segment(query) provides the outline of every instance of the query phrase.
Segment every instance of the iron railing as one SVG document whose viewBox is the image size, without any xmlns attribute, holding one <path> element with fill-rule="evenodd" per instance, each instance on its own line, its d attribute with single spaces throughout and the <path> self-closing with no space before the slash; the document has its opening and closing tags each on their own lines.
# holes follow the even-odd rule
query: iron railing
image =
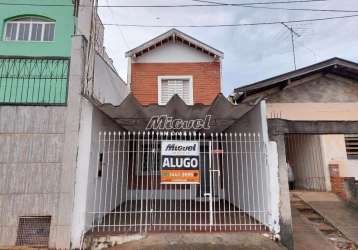
<svg viewBox="0 0 358 250">
<path fill-rule="evenodd" d="M 9 105 L 62 105 L 66 104 L 67 98 L 67 91 L 69 75 L 70 59 L 62 57 L 0 57 L 0 104 Z"/>
</svg>

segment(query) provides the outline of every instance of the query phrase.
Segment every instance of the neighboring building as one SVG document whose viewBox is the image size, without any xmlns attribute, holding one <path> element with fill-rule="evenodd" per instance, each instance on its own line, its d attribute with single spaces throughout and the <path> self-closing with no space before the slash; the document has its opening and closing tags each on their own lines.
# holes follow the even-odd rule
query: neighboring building
<svg viewBox="0 0 358 250">
<path fill-rule="evenodd" d="M 332 59 L 301 69 L 236 89 L 236 100 L 240 102 L 249 102 L 258 98 L 267 100 L 267 119 L 273 119 L 277 118 L 292 121 L 358 121 L 358 64 L 338 58 Z M 300 188 L 324 190 L 330 190 L 329 179 L 329 165 L 338 165 L 340 175 L 344 177 L 354 177 L 358 180 L 358 158 L 357 135 L 350 133 L 348 129 L 346 134 L 305 135 L 287 136 L 287 144 L 288 158 L 292 160 L 292 165 L 302 168 L 308 168 L 304 171 L 296 173 L 298 184 Z M 309 174 L 308 169 L 317 169 Z M 326 169 L 319 173 L 320 169 Z M 315 156 L 311 155 L 315 151 Z M 306 160 L 305 165 L 302 160 Z"/>
<path fill-rule="evenodd" d="M 296 183 L 296 188 L 309 190 L 330 191 L 341 193 L 343 188 L 342 180 L 346 179 L 337 177 L 352 177 L 358 180 L 358 129 L 357 125 L 358 119 L 358 63 L 337 58 L 333 58 L 328 60 L 300 69 L 235 89 L 233 99 L 235 103 L 242 104 L 264 99 L 267 103 L 267 115 L 270 137 L 278 142 L 280 164 L 285 165 L 286 161 L 292 166 Z M 287 185 L 281 185 L 281 192 L 287 192 Z"/>
<path fill-rule="evenodd" d="M 128 93 L 127 86 L 113 69 L 105 55 L 101 37 L 97 31 L 101 26 L 97 16 L 92 17 L 92 1 L 88 0 L 79 1 L 63 0 L 19 0 L 13 5 L 1 5 L 0 12 L 0 171 L 0 246 L 27 245 L 38 245 L 59 248 L 79 247 L 81 232 L 77 233 L 76 228 L 85 214 L 77 211 L 79 206 L 74 197 L 79 193 L 75 178 L 87 165 L 83 165 L 83 159 L 89 158 L 90 153 L 85 150 L 97 136 L 90 137 L 92 129 L 115 128 L 112 122 L 96 109 L 95 104 L 103 102 L 118 104 Z M 100 73 L 91 71 L 95 64 Z M 97 37 L 96 46 L 91 40 Z M 82 141 L 90 144 L 85 146 L 81 145 Z M 88 7 L 79 7 L 80 2 Z M 9 1 L 0 1 L 1 4 Z"/>
</svg>

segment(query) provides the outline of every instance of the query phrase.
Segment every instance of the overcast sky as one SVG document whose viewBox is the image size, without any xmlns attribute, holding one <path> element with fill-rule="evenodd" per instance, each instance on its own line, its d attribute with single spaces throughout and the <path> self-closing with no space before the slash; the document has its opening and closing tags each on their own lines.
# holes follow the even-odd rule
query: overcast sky
<svg viewBox="0 0 358 250">
<path fill-rule="evenodd" d="M 283 25 L 278 25 L 214 28 L 178 28 L 182 31 L 224 52 L 223 69 L 223 93 L 228 96 L 236 87 L 251 83 L 293 70 L 293 60 L 290 33 Z M 193 7 L 191 8 L 100 8 L 99 13 L 103 23 L 170 25 L 193 25 L 247 23 L 273 21 L 282 21 L 357 14 L 357 13 L 340 13 L 276 10 L 258 9 L 239 7 Z M 291 24 L 300 36 L 295 38 L 297 66 L 299 68 L 333 57 L 339 57 L 358 62 L 358 17 L 352 18 Z M 127 80 L 127 60 L 124 56 L 125 52 L 168 30 L 170 28 L 148 28 L 105 26 L 105 45 L 109 54 L 113 59 L 116 68 L 123 79 Z M 358 10 L 358 0 L 328 0 L 323 2 L 309 3 L 299 3 L 266 5 L 272 7 Z M 185 4 L 199 4 L 190 0 L 99 0 L 99 5 L 136 5 Z M 265 2 L 271 0 L 216 0 L 216 2 L 239 3 Z"/>
</svg>

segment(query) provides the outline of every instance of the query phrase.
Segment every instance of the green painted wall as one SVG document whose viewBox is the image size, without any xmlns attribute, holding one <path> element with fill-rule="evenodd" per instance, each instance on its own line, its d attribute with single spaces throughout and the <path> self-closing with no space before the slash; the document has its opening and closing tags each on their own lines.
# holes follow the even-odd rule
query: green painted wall
<svg viewBox="0 0 358 250">
<path fill-rule="evenodd" d="M 73 9 L 72 0 L 0 0 L 0 105 L 14 104 L 19 105 L 62 105 L 66 103 L 67 95 L 69 60 L 59 59 L 42 59 L 6 58 L 10 56 L 45 57 L 70 57 L 72 40 L 71 38 L 74 32 L 74 26 L 75 18 L 73 15 Z M 54 41 L 48 42 L 18 41 L 4 41 L 4 34 L 5 22 L 13 17 L 26 16 L 35 16 L 47 17 L 55 21 Z M 69 5 L 67 6 L 37 6 L 41 5 Z M 15 5 L 17 4 L 28 4 L 26 5 Z M 9 3 L 9 5 L 4 5 L 4 3 Z"/>
<path fill-rule="evenodd" d="M 75 19 L 73 15 L 73 11 L 72 0 L 0 0 L 0 55 L 33 56 L 64 56 L 69 57 L 71 50 L 71 37 L 74 32 L 74 23 Z M 34 42 L 28 41 L 24 42 L 4 41 L 4 33 L 5 21 L 10 18 L 17 16 L 27 16 L 29 15 L 37 15 L 47 17 L 55 20 L 56 21 L 54 41 L 48 42 Z M 56 5 L 72 5 L 70 6 L 41 6 L 19 5 L 1 5 L 1 3 L 22 4 L 20 3 L 39 5 L 39 4 Z"/>
</svg>

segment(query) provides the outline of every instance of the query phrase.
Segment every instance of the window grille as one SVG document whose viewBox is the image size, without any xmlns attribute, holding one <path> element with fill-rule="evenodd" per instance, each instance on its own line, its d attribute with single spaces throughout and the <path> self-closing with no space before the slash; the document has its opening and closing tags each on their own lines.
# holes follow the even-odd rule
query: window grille
<svg viewBox="0 0 358 250">
<path fill-rule="evenodd" d="M 29 217 L 20 217 L 19 222 L 16 243 L 17 246 L 29 246 L 48 247 L 50 230 L 51 218 L 50 216 L 33 216 Z"/>
<path fill-rule="evenodd" d="M 61 105 L 66 104 L 69 66 L 69 58 L 44 57 L 40 58 L 30 58 L 26 57 L 22 58 L 16 57 L 0 57 L 0 104 L 33 105 Z"/>
<path fill-rule="evenodd" d="M 36 18 L 30 17 L 32 18 L 23 18 L 19 19 L 11 20 L 6 23 L 5 34 L 4 40 L 9 41 L 53 41 L 54 39 L 55 23 L 46 19 Z"/>
<path fill-rule="evenodd" d="M 350 159 L 358 159 L 358 134 L 354 134 L 356 135 L 345 135 L 345 141 L 347 156 Z"/>
</svg>

